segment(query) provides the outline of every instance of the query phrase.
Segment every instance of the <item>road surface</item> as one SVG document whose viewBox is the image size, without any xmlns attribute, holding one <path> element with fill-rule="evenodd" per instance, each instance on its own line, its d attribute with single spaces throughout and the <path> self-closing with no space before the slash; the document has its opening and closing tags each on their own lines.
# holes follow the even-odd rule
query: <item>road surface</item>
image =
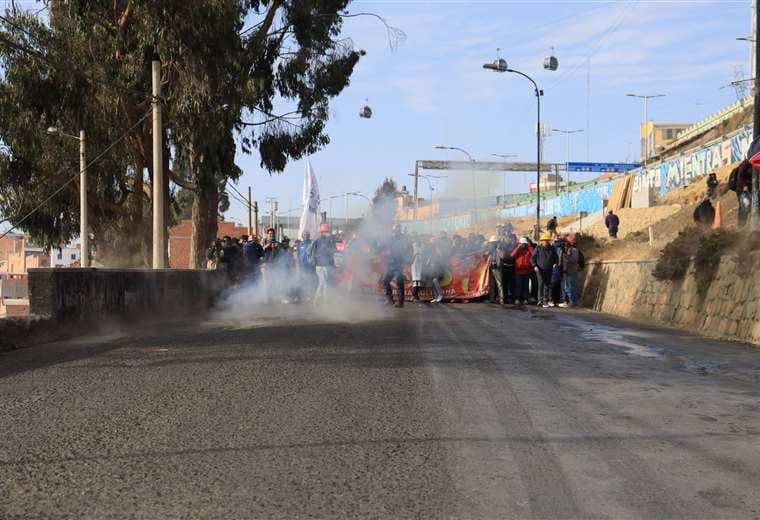
<svg viewBox="0 0 760 520">
<path fill-rule="evenodd" d="M 412 305 L 359 322 L 321 321 L 315 317 L 172 323 L 159 328 L 131 327 L 101 337 L 43 345 L 0 355 L 0 519 L 64 518 L 490 518 L 760 518 L 760 349 L 706 340 L 672 331 L 641 326 L 584 311 L 502 309 L 488 304 Z"/>
</svg>

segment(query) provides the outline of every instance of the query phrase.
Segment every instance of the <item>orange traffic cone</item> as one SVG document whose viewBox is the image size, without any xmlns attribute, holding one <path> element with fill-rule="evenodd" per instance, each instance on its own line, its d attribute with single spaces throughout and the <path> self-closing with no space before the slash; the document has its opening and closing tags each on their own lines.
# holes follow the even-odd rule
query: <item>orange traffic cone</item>
<svg viewBox="0 0 760 520">
<path fill-rule="evenodd" d="M 715 214 L 713 226 L 712 225 L 713 229 L 720 229 L 722 225 L 722 208 L 719 199 L 716 203 L 715 210 Z"/>
</svg>

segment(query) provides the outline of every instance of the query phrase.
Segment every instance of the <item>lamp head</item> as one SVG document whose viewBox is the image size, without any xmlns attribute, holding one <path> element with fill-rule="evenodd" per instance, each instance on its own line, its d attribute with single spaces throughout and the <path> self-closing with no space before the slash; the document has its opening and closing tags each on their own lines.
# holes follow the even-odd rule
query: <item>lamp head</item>
<svg viewBox="0 0 760 520">
<path fill-rule="evenodd" d="M 59 129 L 55 127 L 52 126 L 47 128 L 47 134 L 52 135 L 58 135 L 59 133 Z"/>
<path fill-rule="evenodd" d="M 506 60 L 502 58 L 497 58 L 494 62 L 483 64 L 483 68 L 491 70 L 498 72 L 507 72 L 509 68 Z"/>
</svg>

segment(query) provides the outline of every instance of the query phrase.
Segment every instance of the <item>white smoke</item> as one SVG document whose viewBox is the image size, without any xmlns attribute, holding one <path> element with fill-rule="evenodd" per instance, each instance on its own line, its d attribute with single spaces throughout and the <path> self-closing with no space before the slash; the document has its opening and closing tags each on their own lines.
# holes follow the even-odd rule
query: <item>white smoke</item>
<svg viewBox="0 0 760 520">
<path fill-rule="evenodd" d="M 253 327 L 289 322 L 321 322 L 352 323 L 386 319 L 391 311 L 382 304 L 384 296 L 367 287 L 359 287 L 359 279 L 366 284 L 373 276 L 370 270 L 372 260 L 377 258 L 377 244 L 389 238 L 391 232 L 394 200 L 374 204 L 372 212 L 352 234 L 342 239 L 352 242 L 345 251 L 336 255 L 337 267 L 333 269 L 333 277 L 326 301 L 314 304 L 313 299 L 316 288 L 316 277 L 303 274 L 292 258 L 293 250 L 281 251 L 279 255 L 290 255 L 287 259 L 279 258 L 275 263 L 263 264 L 262 272 L 251 281 L 242 282 L 238 287 L 229 289 L 219 302 L 210 319 L 211 324 L 223 324 L 241 327 Z M 352 288 L 344 287 L 340 281 L 340 265 L 352 265 L 354 272 Z M 379 282 L 379 275 L 373 279 Z"/>
</svg>

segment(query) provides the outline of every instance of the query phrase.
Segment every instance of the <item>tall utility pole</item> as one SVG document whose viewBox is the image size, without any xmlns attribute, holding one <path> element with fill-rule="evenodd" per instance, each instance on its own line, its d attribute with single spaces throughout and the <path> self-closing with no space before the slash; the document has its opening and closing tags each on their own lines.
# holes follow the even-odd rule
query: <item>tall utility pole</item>
<svg viewBox="0 0 760 520">
<path fill-rule="evenodd" d="M 80 130 L 80 134 L 79 138 L 80 144 L 80 267 L 90 267 L 89 250 L 88 211 L 87 210 L 87 184 L 86 161 L 86 138 L 84 130 Z"/>
<path fill-rule="evenodd" d="M 751 22 L 751 29 L 750 34 L 754 44 L 750 46 L 750 78 L 755 78 L 757 67 L 757 49 L 756 51 L 757 43 L 757 34 L 758 4 L 757 0 L 753 0 Z M 737 80 L 743 78 L 743 74 L 742 77 L 736 78 Z"/>
<path fill-rule="evenodd" d="M 165 206 L 164 191 L 162 120 L 160 97 L 161 93 L 161 62 L 155 58 L 152 63 L 152 115 L 153 155 L 153 246 L 152 264 L 153 269 L 166 269 L 165 259 L 166 253 L 164 211 Z"/>
<path fill-rule="evenodd" d="M 586 81 L 587 85 L 586 114 L 586 161 L 590 163 L 590 124 L 591 90 L 591 57 L 590 54 L 587 58 L 587 76 Z"/>
<path fill-rule="evenodd" d="M 470 172 L 472 188 L 473 214 L 475 227 L 478 233 L 480 231 L 478 218 L 475 173 L 471 168 Z M 434 146 L 436 149 L 455 150 L 461 152 L 467 156 L 470 163 L 475 163 L 475 161 L 471 154 L 462 148 L 453 146 L 439 145 Z"/>
<path fill-rule="evenodd" d="M 75 135 L 65 133 L 59 128 L 51 126 L 47 130 L 48 135 L 56 135 L 73 139 L 78 140 L 80 144 L 80 182 L 79 186 L 80 192 L 80 267 L 90 267 L 89 248 L 88 215 L 87 206 L 88 206 L 86 160 L 86 136 L 84 130 L 80 130 L 79 137 Z"/>
<path fill-rule="evenodd" d="M 348 193 L 344 193 L 344 222 L 343 231 L 344 235 L 345 235 L 347 227 L 348 227 Z"/>
<path fill-rule="evenodd" d="M 259 213 L 258 202 L 254 200 L 253 204 L 254 220 L 254 227 L 255 225 L 254 233 L 257 237 L 259 234 Z"/>
<path fill-rule="evenodd" d="M 252 190 L 250 186 L 248 188 L 248 227 L 247 231 L 250 238 L 253 234 L 252 215 L 253 212 L 252 199 Z"/>
<path fill-rule="evenodd" d="M 649 144 L 648 116 L 648 103 L 649 99 L 665 97 L 665 94 L 647 95 L 630 94 L 626 94 L 627 97 L 632 97 L 642 99 L 644 100 L 644 123 L 646 127 L 647 131 L 647 135 L 645 137 L 645 145 L 644 156 L 643 161 L 644 171 L 646 171 L 646 166 L 650 151 Z"/>
<path fill-rule="evenodd" d="M 584 132 L 584 129 L 570 130 L 556 129 L 552 128 L 551 131 L 561 133 L 566 136 L 566 160 L 565 167 L 567 187 L 566 191 L 569 192 L 570 188 L 570 174 L 569 170 L 570 154 L 570 138 L 571 134 Z"/>
<path fill-rule="evenodd" d="M 507 185 L 507 171 L 503 172 L 502 195 L 502 207 L 506 207 Z M 490 155 L 501 158 L 505 159 L 519 157 L 515 154 L 490 154 Z"/>
<path fill-rule="evenodd" d="M 754 93 L 753 142 L 760 137 L 760 73 L 760 42 L 758 36 L 760 25 L 760 11 L 758 4 L 758 0 L 753 0 L 754 29 L 753 33 L 754 53 Z M 751 229 L 756 230 L 760 229 L 760 170 L 753 168 L 752 175 L 752 199 L 750 225 Z"/>
<path fill-rule="evenodd" d="M 416 221 L 418 216 L 419 202 L 418 192 L 419 182 L 419 161 L 416 159 L 415 164 L 414 178 L 415 176 L 414 185 L 414 204 L 415 202 L 414 211 L 414 220 Z"/>
</svg>

